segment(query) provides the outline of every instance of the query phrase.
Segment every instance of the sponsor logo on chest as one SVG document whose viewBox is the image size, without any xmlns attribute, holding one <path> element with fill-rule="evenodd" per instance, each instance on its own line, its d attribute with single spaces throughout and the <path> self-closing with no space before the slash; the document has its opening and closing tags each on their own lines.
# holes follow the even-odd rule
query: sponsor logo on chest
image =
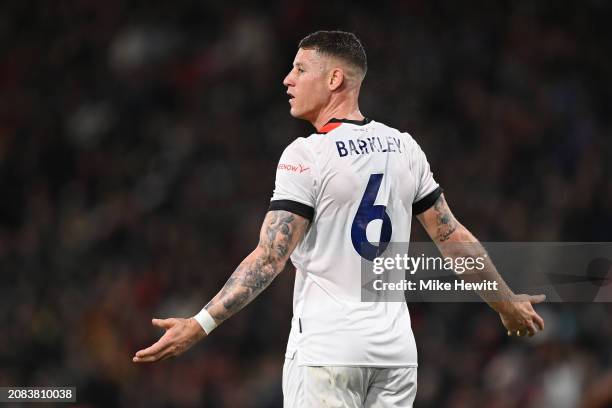
<svg viewBox="0 0 612 408">
<path fill-rule="evenodd" d="M 309 167 L 301 164 L 291 164 L 279 163 L 277 169 L 279 170 L 283 170 L 296 173 L 301 173 L 305 171 L 309 170 Z"/>
</svg>

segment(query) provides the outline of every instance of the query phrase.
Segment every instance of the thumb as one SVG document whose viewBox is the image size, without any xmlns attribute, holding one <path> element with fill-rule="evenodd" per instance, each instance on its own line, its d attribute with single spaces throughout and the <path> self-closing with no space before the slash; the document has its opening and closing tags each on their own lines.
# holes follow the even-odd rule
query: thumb
<svg viewBox="0 0 612 408">
<path fill-rule="evenodd" d="M 529 300 L 532 304 L 536 304 L 544 302 L 546 298 L 546 295 L 542 294 L 538 294 L 540 295 L 534 295 L 530 296 Z"/>
<path fill-rule="evenodd" d="M 172 327 L 172 324 L 171 319 L 160 319 L 154 318 L 153 317 L 152 322 L 153 325 L 167 330 L 168 329 Z"/>
</svg>

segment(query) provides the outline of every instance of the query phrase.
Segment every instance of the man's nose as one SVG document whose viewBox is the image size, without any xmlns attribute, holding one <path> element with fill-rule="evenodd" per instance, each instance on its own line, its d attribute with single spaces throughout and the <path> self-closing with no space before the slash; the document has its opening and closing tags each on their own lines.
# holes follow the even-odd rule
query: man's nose
<svg viewBox="0 0 612 408">
<path fill-rule="evenodd" d="M 290 72 L 284 79 L 283 81 L 283 85 L 287 87 L 294 84 L 292 80 Z"/>
</svg>

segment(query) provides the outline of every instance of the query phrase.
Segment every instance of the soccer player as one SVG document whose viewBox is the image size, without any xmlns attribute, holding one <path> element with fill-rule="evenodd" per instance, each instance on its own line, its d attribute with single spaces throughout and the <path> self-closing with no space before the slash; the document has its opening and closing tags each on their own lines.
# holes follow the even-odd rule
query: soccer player
<svg viewBox="0 0 612 408">
<path fill-rule="evenodd" d="M 470 243 L 469 247 L 485 252 L 477 240 L 453 215 L 420 147 L 410 135 L 364 117 L 358 108 L 358 96 L 367 68 L 366 54 L 355 34 L 339 31 L 320 31 L 309 35 L 300 42 L 291 70 L 282 83 L 287 87 L 291 116 L 309 121 L 317 133 L 294 141 L 283 152 L 277 170 L 274 193 L 262 226 L 258 245 L 240 264 L 217 295 L 193 319 L 153 319 L 153 324 L 167 331 L 154 345 L 136 353 L 133 362 L 151 362 L 179 355 L 253 300 L 282 270 L 290 257 L 296 268 L 292 322 L 283 372 L 284 406 L 289 407 L 411 407 L 416 393 L 417 353 L 406 302 L 360 302 L 360 260 L 378 257 L 389 242 L 409 242 L 412 216 L 416 216 L 444 256 L 470 256 L 451 249 L 446 243 Z M 544 322 L 531 305 L 543 301 L 543 296 L 513 295 L 489 260 L 472 279 L 498 281 L 496 298 L 481 295 L 499 315 L 509 335 L 533 335 L 544 328 Z"/>
</svg>

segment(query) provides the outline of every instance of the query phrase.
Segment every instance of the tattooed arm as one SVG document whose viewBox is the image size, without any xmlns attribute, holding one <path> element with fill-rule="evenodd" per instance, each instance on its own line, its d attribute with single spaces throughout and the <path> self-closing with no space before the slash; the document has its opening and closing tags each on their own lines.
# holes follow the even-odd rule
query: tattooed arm
<svg viewBox="0 0 612 408">
<path fill-rule="evenodd" d="M 524 335 L 525 334 L 534 335 L 538 328 L 543 331 L 544 325 L 543 319 L 532 309 L 531 303 L 540 303 L 545 299 L 544 295 L 531 296 L 527 295 L 515 295 L 500 275 L 483 247 L 470 231 L 457 221 L 442 194 L 431 208 L 416 216 L 439 249 L 443 257 L 458 258 L 484 258 L 484 268 L 480 270 L 476 268 L 469 270 L 462 274 L 462 278 L 468 281 L 475 282 L 486 281 L 497 282 L 497 291 L 482 290 L 477 292 L 484 301 L 500 314 L 503 324 L 508 330 L 508 334 Z"/>
<path fill-rule="evenodd" d="M 450 209 L 445 199 L 443 193 L 437 200 L 431 208 L 416 216 L 439 249 L 443 257 L 459 258 L 460 257 L 469 257 L 476 258 L 484 255 L 487 252 L 477 239 L 472 235 L 470 231 L 457 221 Z M 510 298 L 513 294 L 510 289 L 497 271 L 487 255 L 485 266 L 481 274 L 476 275 L 476 270 L 466 271 L 462 276 L 468 280 L 488 280 L 498 282 L 499 291 L 496 297 Z M 487 293 L 483 291 L 480 295 L 495 309 L 495 303 L 486 298 Z"/>
<path fill-rule="evenodd" d="M 259 242 L 255 250 L 248 255 L 235 270 L 219 293 L 205 306 L 206 310 L 218 325 L 240 310 L 250 302 L 269 285 L 272 281 L 283 269 L 290 255 L 304 236 L 309 224 L 308 219 L 290 212 L 279 210 L 275 210 L 267 213 L 261 229 Z M 143 350 L 138 351 L 133 358 L 133 362 L 152 362 L 176 356 L 184 352 L 199 340 L 204 337 L 205 333 L 194 318 L 186 319 L 169 318 L 171 319 L 153 319 L 153 324 L 166 330 L 165 334 L 153 345 Z"/>
<path fill-rule="evenodd" d="M 230 317 L 245 306 L 270 284 L 273 279 L 282 271 L 290 255 L 305 233 L 309 223 L 307 219 L 286 211 L 269 211 L 266 217 L 260 233 L 260 240 L 256 249 L 242 261 L 220 292 L 206 305 L 206 309 L 216 322 L 220 323 Z"/>
</svg>

